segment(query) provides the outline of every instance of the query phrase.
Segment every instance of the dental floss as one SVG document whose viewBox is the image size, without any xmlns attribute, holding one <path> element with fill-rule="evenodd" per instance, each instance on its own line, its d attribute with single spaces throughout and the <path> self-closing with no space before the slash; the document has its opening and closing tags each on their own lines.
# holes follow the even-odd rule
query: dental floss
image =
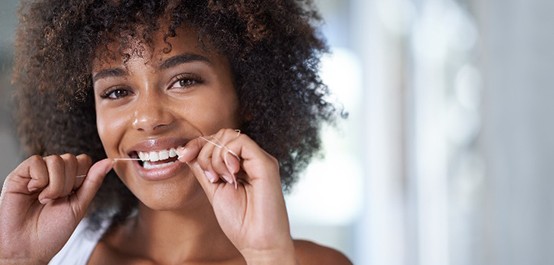
<svg viewBox="0 0 554 265">
<path fill-rule="evenodd" d="M 200 138 L 216 146 L 216 147 L 225 149 L 228 152 L 234 156 L 240 161 L 241 160 L 239 156 L 233 151 L 231 150 L 227 147 L 212 141 L 208 139 L 203 136 L 200 136 Z"/>
<path fill-rule="evenodd" d="M 198 137 L 210 143 L 219 148 L 225 149 L 225 150 L 236 158 L 240 162 L 241 160 L 239 156 L 234 152 L 228 148 L 228 147 L 221 144 L 218 139 L 214 137 L 214 138 L 217 142 L 212 141 L 203 136 Z M 238 187 L 237 179 L 235 175 L 232 172 L 233 182 L 235 189 L 239 188 Z M 239 137 L 241 133 L 241 131 L 237 129 L 236 128 L 237 136 L 235 137 Z M 225 155 L 224 157 L 224 161 L 227 166 L 228 164 L 226 157 Z"/>
<path fill-rule="evenodd" d="M 227 147 L 204 137 L 201 131 L 197 128 L 194 129 L 196 129 L 200 132 L 201 136 L 198 138 L 200 138 L 210 143 L 219 148 L 221 148 L 225 149 L 225 150 L 236 158 L 237 158 L 239 162 L 241 161 L 240 157 L 233 151 L 231 150 Z M 114 162 L 121 161 L 138 161 L 142 159 L 138 158 L 113 158 Z M 237 180 L 233 173 L 234 183 L 235 189 L 237 189 Z M 239 137 L 241 133 L 240 129 L 235 129 L 235 132 L 237 132 L 237 137 Z M 79 175 L 81 176 L 77 176 L 77 178 L 83 178 L 87 175 Z M 181 156 L 176 157 L 179 159 L 180 157 Z M 224 160 L 226 160 L 225 158 L 224 156 Z"/>
</svg>

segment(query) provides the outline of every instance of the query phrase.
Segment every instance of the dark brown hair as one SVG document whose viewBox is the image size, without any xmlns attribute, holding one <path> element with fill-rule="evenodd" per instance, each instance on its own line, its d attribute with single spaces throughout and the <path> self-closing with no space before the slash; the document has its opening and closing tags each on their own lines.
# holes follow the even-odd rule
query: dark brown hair
<svg viewBox="0 0 554 265">
<path fill-rule="evenodd" d="M 322 122 L 332 122 L 337 110 L 324 99 L 328 93 L 318 74 L 321 53 L 326 51 L 326 46 L 314 27 L 320 20 L 310 1 L 286 0 L 184 0 L 180 1 L 72 0 L 23 1 L 20 10 L 20 24 L 17 30 L 14 79 L 16 94 L 18 131 L 26 153 L 43 155 L 69 153 L 87 153 L 96 161 L 105 157 L 96 127 L 91 75 L 92 60 L 97 56 L 99 48 L 117 40 L 124 48 L 129 37 L 139 38 L 151 45 L 153 33 L 159 30 L 166 31 L 165 39 L 176 37 L 175 29 L 184 24 L 197 30 L 199 40 L 229 59 L 240 104 L 240 114 L 245 122 L 240 129 L 252 138 L 279 161 L 282 183 L 286 191 L 320 148 L 319 130 Z M 90 212 L 91 218 L 97 222 L 114 214 L 114 222 L 124 220 L 136 208 L 137 200 L 112 171 L 107 177 L 96 197 Z M 169 22 L 169 28 L 161 28 L 161 20 Z"/>
</svg>

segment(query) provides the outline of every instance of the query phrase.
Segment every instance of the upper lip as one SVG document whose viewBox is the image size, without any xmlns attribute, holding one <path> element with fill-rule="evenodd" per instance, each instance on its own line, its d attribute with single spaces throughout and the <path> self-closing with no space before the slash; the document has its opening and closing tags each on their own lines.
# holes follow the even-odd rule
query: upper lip
<svg viewBox="0 0 554 265">
<path fill-rule="evenodd" d="M 136 152 L 144 152 L 159 151 L 178 147 L 183 146 L 191 139 L 183 138 L 176 138 L 170 137 L 172 138 L 164 138 L 150 139 L 142 141 L 134 145 L 127 151 L 127 155 L 130 156 Z"/>
</svg>

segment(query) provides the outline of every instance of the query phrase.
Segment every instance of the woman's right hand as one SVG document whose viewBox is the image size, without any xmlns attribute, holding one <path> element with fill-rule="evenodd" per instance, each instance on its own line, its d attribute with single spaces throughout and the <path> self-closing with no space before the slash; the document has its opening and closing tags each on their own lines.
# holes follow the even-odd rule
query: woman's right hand
<svg viewBox="0 0 554 265">
<path fill-rule="evenodd" d="M 101 160 L 93 165 L 90 157 L 86 155 L 77 155 L 66 154 L 43 157 L 33 156 L 24 161 L 6 177 L 0 196 L 0 265 L 7 264 L 47 264 L 50 260 L 66 243 L 78 224 L 85 215 L 89 205 L 100 186 L 105 176 L 113 168 L 113 161 L 109 159 Z"/>
</svg>

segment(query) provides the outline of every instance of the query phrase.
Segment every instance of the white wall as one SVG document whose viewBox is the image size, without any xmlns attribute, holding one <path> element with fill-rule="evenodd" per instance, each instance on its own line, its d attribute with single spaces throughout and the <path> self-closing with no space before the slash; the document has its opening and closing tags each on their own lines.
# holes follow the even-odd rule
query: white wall
<svg viewBox="0 0 554 265">
<path fill-rule="evenodd" d="M 479 23 L 482 30 L 482 70 L 484 75 L 483 112 L 483 131 L 481 141 L 487 165 L 487 177 L 483 186 L 482 203 L 479 208 L 481 226 L 474 231 L 480 237 L 473 250 L 476 255 L 474 264 L 554 264 L 554 194 L 551 190 L 554 185 L 554 33 L 552 29 L 554 23 L 554 2 L 549 0 L 490 0 L 474 2 L 478 10 Z"/>
</svg>

